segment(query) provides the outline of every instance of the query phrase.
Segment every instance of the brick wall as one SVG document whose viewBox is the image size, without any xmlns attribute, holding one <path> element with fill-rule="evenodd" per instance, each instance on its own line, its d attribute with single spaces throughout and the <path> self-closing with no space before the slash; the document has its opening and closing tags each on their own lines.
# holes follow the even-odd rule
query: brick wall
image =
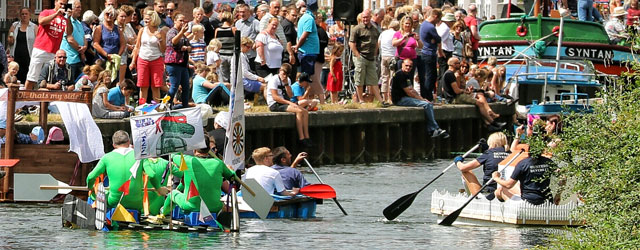
<svg viewBox="0 0 640 250">
<path fill-rule="evenodd" d="M 9 20 L 19 19 L 19 13 L 20 9 L 24 6 L 24 1 L 22 0 L 7 0 L 7 4 L 6 17 Z M 29 0 L 29 6 L 31 10 L 32 15 L 31 19 L 37 19 L 37 15 L 35 14 L 36 0 Z M 42 2 L 42 9 L 46 9 L 51 8 L 53 0 L 41 0 Z"/>
</svg>

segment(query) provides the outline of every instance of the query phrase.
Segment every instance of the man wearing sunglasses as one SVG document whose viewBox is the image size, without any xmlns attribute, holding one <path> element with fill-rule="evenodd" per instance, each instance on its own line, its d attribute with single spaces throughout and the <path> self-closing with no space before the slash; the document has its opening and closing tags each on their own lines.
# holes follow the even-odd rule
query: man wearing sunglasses
<svg viewBox="0 0 640 250">
<path fill-rule="evenodd" d="M 168 27 L 173 27 L 174 25 L 173 18 L 177 8 L 176 4 L 173 2 L 167 2 L 165 11 L 166 17 L 164 20 Z"/>
<path fill-rule="evenodd" d="M 40 88 L 45 88 L 51 90 L 63 90 L 72 91 L 74 87 L 74 83 L 71 78 L 70 66 L 66 63 L 67 57 L 67 53 L 61 49 L 57 51 L 53 60 L 43 66 L 38 82 L 40 84 Z"/>
</svg>

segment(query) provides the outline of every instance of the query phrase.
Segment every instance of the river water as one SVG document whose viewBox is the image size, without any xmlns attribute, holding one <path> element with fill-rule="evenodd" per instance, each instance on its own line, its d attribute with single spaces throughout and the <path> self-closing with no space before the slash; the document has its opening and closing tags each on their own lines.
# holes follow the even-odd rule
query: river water
<svg viewBox="0 0 640 250">
<path fill-rule="evenodd" d="M 460 249 L 519 249 L 530 248 L 536 245 L 546 245 L 551 235 L 564 232 L 555 228 L 506 226 L 440 226 L 436 224 L 436 216 L 429 212 L 431 192 L 435 189 L 457 190 L 461 187 L 459 175 L 452 169 L 422 192 L 408 209 L 394 221 L 388 222 L 381 213 L 383 209 L 401 196 L 416 191 L 444 169 L 451 161 L 439 160 L 428 163 L 387 163 L 368 165 L 340 165 L 315 168 L 322 179 L 336 189 L 339 201 L 349 215 L 345 217 L 331 199 L 317 206 L 316 219 L 306 221 L 283 219 L 269 220 L 241 219 L 241 232 L 236 234 L 222 233 L 186 233 L 155 231 L 113 231 L 108 233 L 81 229 L 73 230 L 61 227 L 60 204 L 0 204 L 0 248 L 30 249 L 107 248 L 119 249 L 128 248 L 140 249 L 195 248 L 303 249 L 308 248 L 331 249 L 441 249 L 449 248 Z M 301 168 L 310 182 L 317 183 L 315 176 L 305 168 Z"/>
</svg>

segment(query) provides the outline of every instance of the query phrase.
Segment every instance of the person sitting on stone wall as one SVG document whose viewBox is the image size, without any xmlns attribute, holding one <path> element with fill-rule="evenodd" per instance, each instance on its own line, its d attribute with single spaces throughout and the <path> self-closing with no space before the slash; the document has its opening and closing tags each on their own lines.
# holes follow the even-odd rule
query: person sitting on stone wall
<svg viewBox="0 0 640 250">
<path fill-rule="evenodd" d="M 502 122 L 498 122 L 494 120 L 499 117 L 489 106 L 485 99 L 475 99 L 470 90 L 466 89 L 465 84 L 460 72 L 460 59 L 453 57 L 447 61 L 449 67 L 440 80 L 442 88 L 442 93 L 444 97 L 449 103 L 458 104 L 471 104 L 476 105 L 485 124 L 491 132 L 502 130 L 507 123 Z"/>
<path fill-rule="evenodd" d="M 67 90 L 72 91 L 74 88 L 74 83 L 71 78 L 71 74 L 70 67 L 66 62 L 67 56 L 64 50 L 61 49 L 56 52 L 54 59 L 48 63 L 45 63 L 40 73 L 40 78 L 39 76 L 38 83 L 40 84 L 40 88 L 45 88 L 51 90 Z"/>
<path fill-rule="evenodd" d="M 391 97 L 392 101 L 395 105 L 402 106 L 423 107 L 425 112 L 425 116 L 428 134 L 430 134 L 432 138 L 441 137 L 445 139 L 450 137 L 446 130 L 440 129 L 434 117 L 433 104 L 421 96 L 417 91 L 413 89 L 413 75 L 411 70 L 413 66 L 413 59 L 405 59 L 402 63 L 402 69 L 396 73 L 392 79 L 391 88 Z"/>
</svg>

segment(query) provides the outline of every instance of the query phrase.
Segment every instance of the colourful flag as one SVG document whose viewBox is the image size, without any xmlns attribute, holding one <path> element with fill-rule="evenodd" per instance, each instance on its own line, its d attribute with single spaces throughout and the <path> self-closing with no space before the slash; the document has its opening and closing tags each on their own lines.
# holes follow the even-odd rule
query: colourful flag
<svg viewBox="0 0 640 250">
<path fill-rule="evenodd" d="M 128 180 L 119 187 L 121 188 L 118 188 L 118 191 L 122 192 L 124 195 L 128 195 L 129 193 L 129 191 L 130 179 Z"/>
<path fill-rule="evenodd" d="M 213 220 L 215 220 L 214 219 L 207 206 L 203 199 L 201 199 L 200 211 L 199 216 L 199 221 L 204 222 L 202 223 L 207 223 Z"/>
<path fill-rule="evenodd" d="M 120 204 L 118 204 L 112 216 L 112 220 L 119 221 L 130 222 L 135 223 L 136 221 L 134 217 Z"/>
<path fill-rule="evenodd" d="M 192 197 L 199 196 L 199 193 L 193 181 L 190 184 L 188 193 L 187 198 L 187 200 L 191 199 Z"/>
<path fill-rule="evenodd" d="M 187 166 L 186 162 L 184 158 L 184 156 L 181 152 L 180 156 L 181 155 L 179 170 L 182 171 L 184 171 L 188 169 Z"/>
</svg>

